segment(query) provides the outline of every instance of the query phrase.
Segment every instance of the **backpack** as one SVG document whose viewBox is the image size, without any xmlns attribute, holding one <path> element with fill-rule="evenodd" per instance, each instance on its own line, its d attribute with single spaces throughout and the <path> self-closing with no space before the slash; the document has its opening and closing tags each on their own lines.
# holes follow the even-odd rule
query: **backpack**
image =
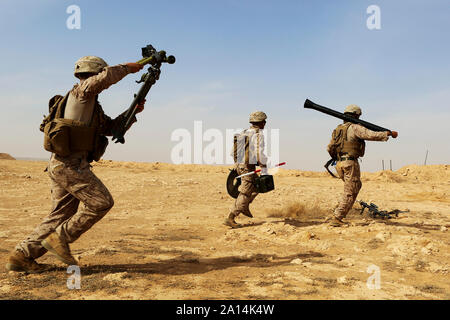
<svg viewBox="0 0 450 320">
<path fill-rule="evenodd" d="M 343 146 L 344 139 L 345 133 L 346 135 L 346 130 L 344 130 L 343 125 L 339 125 L 336 129 L 333 130 L 332 137 L 327 149 L 329 154 L 330 155 L 332 159 L 336 160 L 338 159 L 338 155 Z"/>
<path fill-rule="evenodd" d="M 250 161 L 254 161 L 255 155 L 249 153 L 249 144 L 251 139 L 254 134 L 260 131 L 256 128 L 252 128 L 249 130 L 248 128 L 240 133 L 234 135 L 233 148 L 232 154 L 235 164 L 250 164 Z"/>
<path fill-rule="evenodd" d="M 68 127 L 58 122 L 63 118 L 66 102 L 69 94 L 66 94 L 66 96 L 56 95 L 49 100 L 49 114 L 45 116 L 40 126 L 40 131 L 44 132 L 44 148 L 45 150 L 63 157 L 70 155 L 70 132 Z"/>
<path fill-rule="evenodd" d="M 67 103 L 68 93 L 66 96 L 56 95 L 52 97 L 49 101 L 48 105 L 49 109 L 49 113 L 46 117 L 44 114 L 44 118 L 40 126 L 40 131 L 44 133 L 45 127 L 46 125 L 52 121 L 57 118 L 62 118 L 64 113 L 65 107 L 66 101 Z"/>
</svg>

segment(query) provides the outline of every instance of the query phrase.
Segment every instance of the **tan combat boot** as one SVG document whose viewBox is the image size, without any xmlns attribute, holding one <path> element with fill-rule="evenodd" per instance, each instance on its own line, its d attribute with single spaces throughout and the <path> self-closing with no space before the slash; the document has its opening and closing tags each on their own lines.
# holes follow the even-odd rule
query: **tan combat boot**
<svg viewBox="0 0 450 320">
<path fill-rule="evenodd" d="M 335 227 L 348 226 L 348 223 L 345 222 L 335 216 L 334 216 L 330 218 L 329 224 L 330 226 Z"/>
<path fill-rule="evenodd" d="M 6 265 L 6 269 L 9 271 L 23 272 L 30 273 L 40 273 L 49 270 L 47 266 L 39 264 L 32 258 L 27 258 L 22 251 L 18 251 L 12 252 Z"/>
<path fill-rule="evenodd" d="M 232 228 L 237 228 L 241 226 L 240 224 L 236 223 L 235 219 L 235 215 L 232 213 L 231 212 L 226 220 L 225 218 L 224 225 L 229 226 Z"/>
<path fill-rule="evenodd" d="M 41 242 L 42 246 L 49 251 L 55 255 L 59 260 L 68 265 L 77 265 L 78 262 L 72 255 L 68 244 L 64 241 L 54 232 Z"/>
</svg>

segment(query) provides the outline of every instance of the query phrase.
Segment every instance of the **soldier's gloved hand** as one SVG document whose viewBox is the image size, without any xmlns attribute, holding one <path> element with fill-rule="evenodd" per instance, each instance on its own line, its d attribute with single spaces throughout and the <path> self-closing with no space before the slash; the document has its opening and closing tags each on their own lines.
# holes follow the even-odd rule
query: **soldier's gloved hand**
<svg viewBox="0 0 450 320">
<path fill-rule="evenodd" d="M 144 104 L 145 106 L 146 99 L 145 99 L 139 103 L 136 107 L 136 114 L 142 112 L 144 109 Z"/>
<path fill-rule="evenodd" d="M 267 167 L 262 167 L 261 170 L 261 175 L 269 175 Z"/>
<path fill-rule="evenodd" d="M 398 132 L 396 131 L 390 131 L 389 133 L 388 131 L 388 136 L 392 136 L 393 138 L 397 138 L 398 134 Z"/>
<path fill-rule="evenodd" d="M 136 63 L 132 62 L 124 64 L 128 67 L 128 68 L 130 72 L 131 73 L 135 73 L 139 71 L 143 68 L 143 65 Z"/>
</svg>

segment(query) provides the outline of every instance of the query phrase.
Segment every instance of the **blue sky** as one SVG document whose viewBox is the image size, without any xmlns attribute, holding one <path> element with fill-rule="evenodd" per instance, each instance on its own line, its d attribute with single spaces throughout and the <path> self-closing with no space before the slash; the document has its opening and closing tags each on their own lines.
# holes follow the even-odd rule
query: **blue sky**
<svg viewBox="0 0 450 320">
<path fill-rule="evenodd" d="M 382 160 L 393 160 L 394 170 L 407 164 L 424 162 L 425 152 L 429 150 L 428 163 L 449 163 L 450 76 L 450 0 L 410 1 L 194 1 L 15 1 L 5 0 L 0 5 L 0 32 L 2 40 L 0 86 L 1 129 L 0 150 L 19 157 L 47 157 L 48 153 L 42 148 L 42 135 L 38 130 L 42 115 L 47 112 L 47 101 L 52 95 L 67 92 L 76 81 L 72 74 L 74 62 L 83 55 L 100 55 L 111 65 L 140 59 L 140 48 L 148 43 L 178 57 L 175 65 L 165 66 L 160 80 L 150 92 L 146 109 L 128 135 L 126 145 L 111 145 L 104 157 L 117 160 L 170 162 L 170 152 L 175 143 L 170 140 L 171 132 L 179 127 L 193 130 L 195 120 L 203 120 L 203 128 L 241 128 L 247 126 L 248 113 L 260 108 L 268 114 L 268 128 L 280 129 L 280 158 L 292 168 L 320 171 L 327 158 L 326 148 L 332 131 L 340 120 L 301 107 L 306 98 L 341 111 L 348 104 L 359 104 L 363 110 L 363 119 L 400 132 L 399 138 L 385 143 L 369 143 L 362 165 L 363 170 L 380 170 Z M 107 114 L 114 117 L 127 108 L 139 86 L 133 82 L 139 77 L 131 75 L 101 94 L 100 99 Z M 81 30 L 66 29 L 66 8 L 73 3 L 81 7 Z M 366 8 L 373 3 L 381 8 L 381 30 L 369 30 L 366 26 Z"/>
</svg>

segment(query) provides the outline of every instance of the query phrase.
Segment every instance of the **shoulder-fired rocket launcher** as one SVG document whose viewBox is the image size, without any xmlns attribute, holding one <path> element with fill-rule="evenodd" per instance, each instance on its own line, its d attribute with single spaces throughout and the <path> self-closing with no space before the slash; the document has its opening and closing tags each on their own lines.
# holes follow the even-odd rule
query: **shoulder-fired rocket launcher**
<svg viewBox="0 0 450 320">
<path fill-rule="evenodd" d="M 321 112 L 346 121 L 361 125 L 366 128 L 370 130 L 376 131 L 378 132 L 385 131 L 389 132 L 394 139 L 398 136 L 398 132 L 390 130 L 363 120 L 358 119 L 337 111 L 328 108 L 317 104 L 313 102 L 308 99 L 306 99 L 304 104 L 304 108 L 313 109 L 317 111 Z"/>
<path fill-rule="evenodd" d="M 308 99 L 306 99 L 304 104 L 304 108 L 313 109 L 317 111 L 321 112 L 346 121 L 361 125 L 370 130 L 380 132 L 385 131 L 389 132 L 392 137 L 395 138 L 398 136 L 398 132 L 390 130 L 363 120 L 358 119 L 340 112 L 331 109 L 317 104 L 313 102 Z M 337 159 L 333 159 L 328 160 L 324 166 L 329 173 L 332 177 L 337 178 L 330 170 L 329 167 L 330 165 L 335 163 Z"/>
</svg>

